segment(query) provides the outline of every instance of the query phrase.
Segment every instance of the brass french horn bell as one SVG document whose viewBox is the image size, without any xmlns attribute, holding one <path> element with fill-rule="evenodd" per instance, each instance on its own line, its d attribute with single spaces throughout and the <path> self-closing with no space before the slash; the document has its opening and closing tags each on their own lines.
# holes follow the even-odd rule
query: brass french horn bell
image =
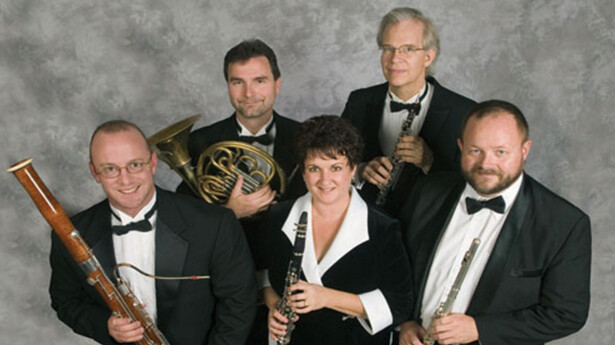
<svg viewBox="0 0 615 345">
<path fill-rule="evenodd" d="M 266 152 L 246 143 L 238 141 L 225 141 L 213 144 L 200 154 L 196 168 L 191 163 L 191 159 L 188 153 L 187 144 L 190 131 L 195 122 L 199 119 L 201 115 L 194 115 L 178 122 L 160 131 L 148 138 L 148 143 L 157 154 L 161 160 L 178 173 L 195 194 L 200 196 L 209 203 L 222 204 L 227 201 L 239 175 L 243 177 L 242 193 L 249 194 L 269 184 L 282 195 L 285 191 L 286 185 L 285 174 L 277 162 Z"/>
</svg>

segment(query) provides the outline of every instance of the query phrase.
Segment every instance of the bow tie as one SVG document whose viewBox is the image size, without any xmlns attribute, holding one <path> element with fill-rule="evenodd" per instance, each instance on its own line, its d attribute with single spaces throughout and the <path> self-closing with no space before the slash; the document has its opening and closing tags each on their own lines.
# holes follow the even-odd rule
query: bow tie
<svg viewBox="0 0 615 345">
<path fill-rule="evenodd" d="M 481 201 L 468 197 L 466 199 L 466 204 L 468 212 L 470 215 L 475 213 L 479 211 L 484 208 L 490 209 L 500 214 L 503 214 L 505 209 L 505 202 L 502 196 L 497 197 L 489 200 L 485 200 Z"/>
<path fill-rule="evenodd" d="M 138 221 L 129 223 L 125 225 L 120 225 L 112 226 L 112 229 L 115 234 L 119 236 L 123 235 L 129 232 L 134 230 L 142 232 L 147 232 L 153 229 L 152 225 L 149 221 L 149 219 L 156 211 L 157 208 L 155 204 L 151 210 L 147 212 L 143 220 Z M 114 213 L 112 213 L 115 218 L 119 220 L 120 218 Z"/>
<path fill-rule="evenodd" d="M 250 144 L 256 142 L 262 145 L 267 146 L 273 143 L 273 140 L 269 134 L 262 134 L 264 135 L 256 136 L 248 136 L 240 135 L 238 139 L 240 141 Z"/>
<path fill-rule="evenodd" d="M 271 145 L 274 141 L 270 133 L 275 123 L 275 116 L 269 124 L 266 129 L 266 133 L 258 136 L 239 135 L 238 140 L 246 143 L 251 144 L 256 142 L 262 145 L 266 146 Z M 236 120 L 236 126 L 239 134 L 242 132 L 242 128 Z"/>
<path fill-rule="evenodd" d="M 429 84 L 427 81 L 423 92 L 415 103 L 409 103 L 411 104 L 397 102 L 391 99 L 390 104 L 390 112 L 398 112 L 404 110 L 408 110 L 409 114 L 418 115 L 420 111 L 421 107 L 421 103 L 427 94 L 429 88 Z"/>
<path fill-rule="evenodd" d="M 421 107 L 421 103 L 410 103 L 412 104 L 401 103 L 391 100 L 390 103 L 390 108 L 391 112 L 398 112 L 403 110 L 407 110 L 411 114 L 417 115 L 420 111 Z"/>
</svg>

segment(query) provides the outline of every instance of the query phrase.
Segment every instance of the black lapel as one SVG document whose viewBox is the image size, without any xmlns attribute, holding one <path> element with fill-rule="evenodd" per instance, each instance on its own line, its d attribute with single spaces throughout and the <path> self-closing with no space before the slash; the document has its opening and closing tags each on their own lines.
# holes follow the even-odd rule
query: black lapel
<svg viewBox="0 0 615 345">
<path fill-rule="evenodd" d="M 380 146 L 379 131 L 383 115 L 384 104 L 388 90 L 388 83 L 385 83 L 378 87 L 367 101 L 365 112 L 365 125 L 363 131 L 364 138 L 366 142 L 366 146 L 372 146 L 377 149 L 377 152 L 375 151 L 370 154 L 366 152 L 369 155 L 374 157 L 364 157 L 370 159 L 377 156 L 382 156 L 382 150 Z"/>
<path fill-rule="evenodd" d="M 499 234 L 494 248 L 485 267 L 466 313 L 469 315 L 475 315 L 485 310 L 489 305 L 499 285 L 502 280 L 502 276 L 507 273 L 504 269 L 511 250 L 516 241 L 526 219 L 527 210 L 531 207 L 531 187 L 528 181 L 531 178 L 525 174 L 520 191 L 504 224 Z"/>
<path fill-rule="evenodd" d="M 425 268 L 422 272 L 417 270 L 415 277 L 420 277 L 420 284 L 418 287 L 418 294 L 414 311 L 415 317 L 420 317 L 421 305 L 428 273 L 429 273 L 438 244 L 445 231 L 450 220 L 455 210 L 460 197 L 465 187 L 465 182 L 461 178 L 449 192 L 441 206 L 438 207 L 434 216 L 424 218 L 432 220 L 420 228 L 424 230 L 420 238 L 415 238 L 415 241 L 419 241 L 420 245 L 417 250 L 413 264 L 414 269 Z"/>
<path fill-rule="evenodd" d="M 424 123 L 419 135 L 427 141 L 428 145 L 433 146 L 432 141 L 437 140 L 439 132 L 442 126 L 446 121 L 451 111 L 448 106 L 448 102 L 442 93 L 442 86 L 432 77 L 427 77 L 427 81 L 434 87 L 434 91 Z"/>
<path fill-rule="evenodd" d="M 115 280 L 112 274 L 112 270 L 116 263 L 112 238 L 111 219 L 111 211 L 107 201 L 104 201 L 94 217 L 93 222 L 87 229 L 87 235 L 84 236 L 84 240 L 89 244 L 95 257 L 103 268 L 107 276 L 113 281 Z"/>
<path fill-rule="evenodd" d="M 236 114 L 234 114 L 227 119 L 224 124 L 222 131 L 219 135 L 220 140 L 214 141 L 212 144 L 219 142 L 217 141 L 230 140 L 239 140 L 239 133 L 238 126 L 236 118 Z"/>
<path fill-rule="evenodd" d="M 290 121 L 282 117 L 275 112 L 273 113 L 276 129 L 276 133 L 274 143 L 274 151 L 273 156 L 276 162 L 281 166 L 288 178 L 296 166 L 294 157 L 292 144 L 294 141 L 295 132 L 298 128 L 292 128 Z"/>
<path fill-rule="evenodd" d="M 188 248 L 188 242 L 180 236 L 186 226 L 176 206 L 168 193 L 157 188 L 157 192 L 158 212 L 157 213 L 155 242 L 156 248 L 156 256 L 155 263 L 156 275 L 178 277 L 182 275 L 183 270 Z M 178 280 L 156 280 L 156 288 L 158 316 L 162 324 L 171 313 L 171 311 L 175 304 L 180 283 Z"/>
</svg>

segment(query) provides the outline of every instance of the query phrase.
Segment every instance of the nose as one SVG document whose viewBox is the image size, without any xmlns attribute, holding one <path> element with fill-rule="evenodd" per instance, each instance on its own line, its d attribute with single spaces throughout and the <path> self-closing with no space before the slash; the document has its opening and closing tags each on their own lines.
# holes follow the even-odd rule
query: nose
<svg viewBox="0 0 615 345">
<path fill-rule="evenodd" d="M 118 182 L 119 182 L 122 184 L 126 184 L 130 183 L 130 174 L 126 168 L 124 167 L 123 166 L 120 170 L 119 174 L 117 177 Z"/>
<path fill-rule="evenodd" d="M 480 166 L 485 169 L 489 169 L 495 165 L 495 155 L 490 152 L 485 152 L 480 158 Z"/>
<path fill-rule="evenodd" d="M 319 178 L 319 182 L 326 182 L 330 181 L 331 176 L 331 172 L 325 169 L 323 169 L 320 173 Z"/>
<path fill-rule="evenodd" d="M 390 57 L 391 61 L 398 61 L 402 59 L 401 52 L 401 50 L 399 48 L 394 50 Z"/>
<path fill-rule="evenodd" d="M 250 84 L 248 85 L 246 85 L 244 92 L 246 98 L 252 98 L 254 94 L 253 86 Z"/>
</svg>

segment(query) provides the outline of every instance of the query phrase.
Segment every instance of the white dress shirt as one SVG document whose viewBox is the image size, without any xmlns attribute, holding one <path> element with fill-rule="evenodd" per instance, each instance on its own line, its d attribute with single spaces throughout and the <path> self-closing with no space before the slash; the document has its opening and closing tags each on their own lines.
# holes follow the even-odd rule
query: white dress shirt
<svg viewBox="0 0 615 345">
<path fill-rule="evenodd" d="M 155 274 L 155 236 L 157 212 L 148 219 L 154 228 L 149 232 L 132 231 L 120 236 L 113 234 L 112 237 L 116 263 L 129 263 L 150 274 Z M 119 271 L 121 277 L 128 282 L 132 291 L 145 308 L 155 322 L 157 318 L 156 291 L 154 279 L 144 276 L 130 268 L 120 266 Z M 120 218 L 120 221 L 112 215 L 111 225 L 125 225 L 132 222 L 136 222 L 144 219 L 145 214 L 155 205 L 156 199 L 155 193 L 153 199 L 133 218 L 114 207 L 110 205 L 112 212 Z"/>
<path fill-rule="evenodd" d="M 414 96 L 407 100 L 403 100 L 396 96 L 393 92 L 389 90 L 385 99 L 383 114 L 381 121 L 379 133 L 379 139 L 382 151 L 385 156 L 390 157 L 394 150 L 401 132 L 402 126 L 408 115 L 408 110 L 403 110 L 396 112 L 391 112 L 390 107 L 390 102 L 393 101 L 406 104 L 412 104 L 417 102 L 427 86 L 428 82 L 426 82 L 423 88 Z M 428 109 L 433 95 L 434 89 L 433 85 L 430 85 L 425 96 L 421 102 L 421 108 L 418 115 L 414 118 L 410 130 L 410 134 L 414 136 L 418 136 L 426 119 Z"/>
<path fill-rule="evenodd" d="M 407 100 L 402 100 L 389 90 L 385 99 L 382 118 L 381 117 L 380 127 L 378 135 L 381 149 L 384 156 L 391 157 L 401 133 L 403 123 L 406 119 L 408 115 L 408 110 L 403 110 L 393 113 L 390 109 L 390 103 L 392 100 L 400 103 L 411 104 L 415 103 L 424 92 L 426 87 L 428 87 L 427 93 L 421 102 L 421 108 L 418 115 L 413 120 L 410 130 L 410 134 L 414 136 L 418 136 L 424 124 L 434 91 L 434 87 L 426 81 L 424 86 L 418 93 Z M 360 174 L 367 163 L 363 161 L 359 166 L 353 180 L 353 184 L 357 189 L 361 190 L 365 182 Z"/>
<path fill-rule="evenodd" d="M 276 125 L 274 122 L 269 132 L 267 132 L 267 129 L 274 119 L 273 115 L 268 122 L 255 134 L 251 133 L 243 124 L 236 119 L 236 121 L 240 129 L 237 133 L 241 136 L 258 136 L 263 135 L 268 133 L 273 142 L 269 145 L 264 145 L 257 142 L 251 143 L 251 145 L 260 149 L 266 152 L 273 157 L 274 147 L 274 141 L 276 133 Z"/>
<path fill-rule="evenodd" d="M 468 307 L 504 223 L 519 192 L 523 178 L 523 173 L 512 185 L 497 195 L 487 198 L 480 196 L 468 183 L 461 195 L 454 212 L 438 245 L 429 273 L 425 287 L 421 307 L 421 317 L 423 325 L 426 329 L 431 322 L 431 318 L 440 303 L 447 299 L 448 294 L 461 267 L 463 257 L 469 248 L 474 238 L 480 238 L 481 241 L 473 260 L 470 265 L 457 297 L 451 308 L 451 313 L 465 313 Z M 482 200 L 491 199 L 500 195 L 502 196 L 506 204 L 504 213 L 500 214 L 490 209 L 485 208 L 471 215 L 467 212 L 466 203 L 466 197 Z"/>
<path fill-rule="evenodd" d="M 366 203 L 359 195 L 356 189 L 352 188 L 350 203 L 342 224 L 330 247 L 319 263 L 316 256 L 313 239 L 312 218 L 312 198 L 309 192 L 300 198 L 296 200 L 283 226 L 282 230 L 292 244 L 294 245 L 295 235 L 295 225 L 303 211 L 307 212 L 308 218 L 305 247 L 302 262 L 302 269 L 308 283 L 324 286 L 321 278 L 337 261 L 360 244 L 369 240 L 369 236 L 367 224 L 368 210 Z M 357 318 L 362 327 L 370 334 L 374 334 L 392 324 L 393 318 L 389 305 L 380 289 L 376 289 L 358 295 L 367 315 L 367 319 Z M 265 281 L 265 286 L 270 285 L 269 281 Z"/>
</svg>

